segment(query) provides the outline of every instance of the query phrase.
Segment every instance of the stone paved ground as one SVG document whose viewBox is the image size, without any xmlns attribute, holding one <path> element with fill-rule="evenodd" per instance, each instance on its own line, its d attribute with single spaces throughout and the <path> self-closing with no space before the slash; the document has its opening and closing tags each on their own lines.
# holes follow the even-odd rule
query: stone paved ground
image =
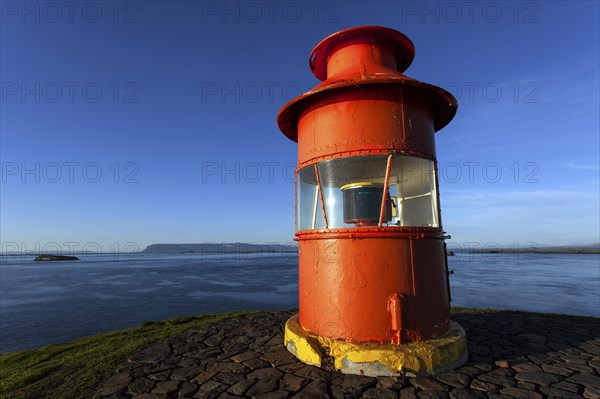
<svg viewBox="0 0 600 399">
<path fill-rule="evenodd" d="M 345 375 L 300 363 L 283 347 L 283 325 L 292 312 L 265 312 L 225 320 L 177 335 L 138 353 L 97 391 L 95 398 L 236 398 L 240 397 L 263 398 L 437 398 L 485 398 L 496 399 L 553 397 L 558 398 L 600 398 L 600 323 L 574 321 L 514 313 L 482 313 L 462 311 L 453 313 L 453 318 L 466 329 L 469 348 L 469 361 L 464 367 L 432 377 L 402 378 L 381 377 L 377 378 Z"/>
</svg>

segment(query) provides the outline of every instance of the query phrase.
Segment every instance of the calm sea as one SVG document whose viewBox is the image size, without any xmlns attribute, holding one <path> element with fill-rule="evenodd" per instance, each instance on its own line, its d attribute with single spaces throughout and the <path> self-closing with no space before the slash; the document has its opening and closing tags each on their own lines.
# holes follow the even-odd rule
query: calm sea
<svg viewBox="0 0 600 399">
<path fill-rule="evenodd" d="M 184 315 L 255 309 L 277 310 L 297 307 L 297 254 L 239 254 L 217 255 L 195 254 L 105 254 L 82 256 L 82 260 L 74 262 L 33 262 L 33 256 L 0 256 L 0 351 L 4 352 L 38 347 L 101 332 L 125 328 L 149 321 Z M 453 305 L 458 306 L 550 312 L 600 317 L 600 255 L 500 254 L 458 254 L 449 258 L 449 268 L 455 272 L 451 277 Z"/>
</svg>

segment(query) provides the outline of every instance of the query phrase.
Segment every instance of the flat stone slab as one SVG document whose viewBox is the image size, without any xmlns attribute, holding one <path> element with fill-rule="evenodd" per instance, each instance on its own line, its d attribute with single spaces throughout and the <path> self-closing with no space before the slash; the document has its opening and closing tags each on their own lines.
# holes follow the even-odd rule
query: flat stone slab
<svg viewBox="0 0 600 399">
<path fill-rule="evenodd" d="M 264 312 L 218 321 L 171 337 L 136 354 L 99 388 L 94 398 L 277 398 L 395 398 L 399 399 L 426 398 L 481 398 L 500 399 L 523 398 L 600 398 L 600 322 L 577 321 L 516 313 L 483 313 L 468 310 L 452 312 L 452 318 L 466 330 L 470 358 L 463 367 L 431 377 L 367 377 L 342 374 L 334 370 L 305 365 L 288 352 L 283 343 L 283 331 L 286 320 L 296 311 Z"/>
</svg>

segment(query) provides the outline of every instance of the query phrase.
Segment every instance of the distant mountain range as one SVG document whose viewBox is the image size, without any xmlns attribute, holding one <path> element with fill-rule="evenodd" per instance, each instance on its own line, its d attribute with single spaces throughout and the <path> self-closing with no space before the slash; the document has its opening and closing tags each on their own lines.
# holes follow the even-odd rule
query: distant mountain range
<svg viewBox="0 0 600 399">
<path fill-rule="evenodd" d="M 235 243 L 222 243 L 170 244 L 152 244 L 147 247 L 141 252 L 146 253 L 198 253 L 207 254 L 230 253 L 261 253 L 265 252 L 274 253 L 294 253 L 298 251 L 297 245 L 275 244 L 263 244 L 243 243 L 237 242 Z M 519 248 L 474 248 L 469 251 L 476 253 L 563 253 L 600 253 L 600 244 L 594 244 L 590 245 L 547 246 L 526 246 Z"/>
<path fill-rule="evenodd" d="M 265 244 L 239 243 L 208 243 L 186 244 L 152 244 L 148 246 L 141 252 L 146 253 L 228 253 L 249 253 L 270 252 L 279 253 L 298 252 L 298 247 L 294 245 L 274 244 Z"/>
<path fill-rule="evenodd" d="M 527 245 L 520 248 L 475 248 L 470 251 L 474 253 L 528 253 L 551 254 L 600 254 L 600 243 L 596 244 L 584 245 L 545 246 Z"/>
<path fill-rule="evenodd" d="M 595 243 L 597 244 L 581 245 L 572 245 L 550 246 L 540 246 L 540 249 L 549 250 L 600 250 L 600 243 Z"/>
</svg>

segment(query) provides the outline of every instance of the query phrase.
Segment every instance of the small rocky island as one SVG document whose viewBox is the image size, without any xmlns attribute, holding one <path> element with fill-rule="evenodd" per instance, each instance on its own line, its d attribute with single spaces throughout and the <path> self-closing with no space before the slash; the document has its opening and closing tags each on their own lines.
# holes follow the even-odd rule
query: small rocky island
<svg viewBox="0 0 600 399">
<path fill-rule="evenodd" d="M 41 254 L 41 255 L 36 256 L 34 260 L 37 261 L 69 261 L 78 260 L 80 259 L 74 256 L 56 255 L 45 254 Z"/>
</svg>

